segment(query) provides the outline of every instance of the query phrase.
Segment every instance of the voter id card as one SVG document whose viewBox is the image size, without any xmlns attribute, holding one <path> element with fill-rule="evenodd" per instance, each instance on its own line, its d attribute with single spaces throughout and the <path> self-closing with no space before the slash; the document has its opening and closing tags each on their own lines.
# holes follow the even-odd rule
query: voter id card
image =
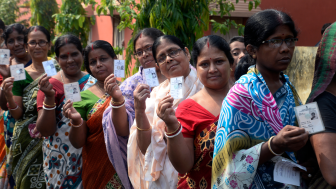
<svg viewBox="0 0 336 189">
<path fill-rule="evenodd" d="M 325 129 L 322 118 L 321 117 L 317 102 L 314 102 L 295 107 L 294 108 L 296 116 L 298 121 L 299 127 L 303 128 L 311 134 L 313 134 L 324 131 Z"/>
<path fill-rule="evenodd" d="M 115 59 L 114 62 L 114 76 L 118 78 L 124 78 L 125 76 L 125 60 L 119 60 Z"/>
<path fill-rule="evenodd" d="M 16 65 L 11 65 L 10 68 L 11 77 L 14 77 L 14 81 L 25 80 L 26 78 L 26 76 L 24 66 L 23 64 L 18 64 Z"/>
<path fill-rule="evenodd" d="M 154 67 L 150 68 L 147 68 L 143 69 L 144 75 L 145 75 L 146 83 L 151 87 L 155 87 L 159 85 L 158 76 L 157 78 L 156 68 Z"/>
<path fill-rule="evenodd" d="M 80 90 L 80 88 L 78 82 L 74 82 L 72 83 L 64 84 L 64 88 L 66 101 L 69 100 L 73 102 L 76 102 L 81 101 Z"/>
<path fill-rule="evenodd" d="M 55 67 L 54 62 L 53 60 L 50 60 L 42 62 L 44 69 L 47 74 L 48 78 L 49 77 L 53 76 L 57 74 L 57 71 Z"/>
<path fill-rule="evenodd" d="M 171 78 L 170 81 L 170 95 L 175 99 L 179 99 L 183 98 L 183 76 L 179 77 Z"/>
<path fill-rule="evenodd" d="M 9 65 L 10 61 L 9 63 L 10 55 L 10 50 L 8 49 L 1 49 L 0 52 L 0 65 Z"/>
</svg>

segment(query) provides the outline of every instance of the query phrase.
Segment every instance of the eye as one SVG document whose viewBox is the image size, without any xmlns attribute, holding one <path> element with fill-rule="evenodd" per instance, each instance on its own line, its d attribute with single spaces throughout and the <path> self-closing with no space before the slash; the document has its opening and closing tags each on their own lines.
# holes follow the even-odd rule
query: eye
<svg viewBox="0 0 336 189">
<path fill-rule="evenodd" d="M 201 62 L 200 67 L 205 67 L 209 66 L 209 63 L 202 63 Z"/>
<path fill-rule="evenodd" d="M 237 52 L 233 52 L 234 57 L 235 56 L 238 56 L 240 54 Z"/>
<path fill-rule="evenodd" d="M 91 60 L 93 61 L 90 61 L 89 65 L 92 66 L 96 65 L 96 60 Z"/>
<path fill-rule="evenodd" d="M 216 63 L 217 64 L 221 64 L 225 62 L 224 60 L 216 60 L 215 64 Z"/>
</svg>

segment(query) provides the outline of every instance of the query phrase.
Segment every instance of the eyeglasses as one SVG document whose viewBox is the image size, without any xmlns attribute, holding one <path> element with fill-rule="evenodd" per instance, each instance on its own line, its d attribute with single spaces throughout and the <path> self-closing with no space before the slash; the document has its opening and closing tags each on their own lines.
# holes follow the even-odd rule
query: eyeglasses
<svg viewBox="0 0 336 189">
<path fill-rule="evenodd" d="M 145 48 L 143 51 L 139 51 L 134 54 L 135 56 L 139 58 L 143 56 L 144 52 L 147 53 L 152 53 L 152 46 Z"/>
<path fill-rule="evenodd" d="M 174 50 L 171 50 L 169 53 L 161 55 L 158 59 L 157 57 L 157 63 L 161 65 L 162 64 L 166 62 L 167 56 L 172 57 L 170 58 L 174 58 L 178 56 L 180 51 L 182 51 L 182 49 L 178 49 Z"/>
<path fill-rule="evenodd" d="M 278 48 L 283 44 L 284 40 L 288 48 L 290 48 L 295 46 L 297 41 L 299 40 L 296 38 L 288 38 L 286 39 L 272 39 L 264 41 L 262 41 L 263 45 L 264 43 L 268 43 L 269 45 L 269 47 L 274 48 Z"/>
<path fill-rule="evenodd" d="M 49 42 L 45 41 L 42 40 L 37 42 L 36 41 L 32 41 L 28 42 L 28 45 L 31 47 L 36 47 L 37 44 L 41 47 L 47 46 L 45 45 Z"/>
<path fill-rule="evenodd" d="M 7 41 L 7 45 L 14 45 L 16 40 L 18 44 L 23 45 L 24 43 L 24 38 L 22 37 L 18 37 L 15 39 L 16 38 L 12 38 Z"/>
</svg>

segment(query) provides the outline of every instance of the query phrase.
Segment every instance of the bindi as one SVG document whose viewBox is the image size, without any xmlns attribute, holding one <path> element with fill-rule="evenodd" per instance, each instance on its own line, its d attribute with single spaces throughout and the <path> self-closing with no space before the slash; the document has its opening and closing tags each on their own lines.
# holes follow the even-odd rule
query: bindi
<svg viewBox="0 0 336 189">
<path fill-rule="evenodd" d="M 68 52 L 67 54 L 69 55 L 71 53 Z"/>
<path fill-rule="evenodd" d="M 37 30 L 36 26 L 34 30 L 36 33 Z"/>
<path fill-rule="evenodd" d="M 91 47 L 92 51 L 94 50 L 93 45 L 92 43 Z"/>
<path fill-rule="evenodd" d="M 140 39 L 142 37 L 142 33 L 140 33 Z"/>
<path fill-rule="evenodd" d="M 65 43 L 69 42 L 68 41 L 67 37 L 65 40 Z"/>
</svg>

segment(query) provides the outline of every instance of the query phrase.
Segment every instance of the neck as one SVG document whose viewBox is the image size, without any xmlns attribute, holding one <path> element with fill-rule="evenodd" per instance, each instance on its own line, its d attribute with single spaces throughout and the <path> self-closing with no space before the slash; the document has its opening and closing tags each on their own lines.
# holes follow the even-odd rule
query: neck
<svg viewBox="0 0 336 189">
<path fill-rule="evenodd" d="M 96 84 L 101 88 L 104 90 L 104 81 L 101 81 L 97 80 Z"/>
<path fill-rule="evenodd" d="M 271 83 L 279 82 L 279 78 L 280 72 L 273 72 L 264 68 L 265 67 L 259 66 L 257 63 L 256 67 L 259 72 L 260 72 L 264 79 L 265 79 L 266 83 L 270 82 Z"/>
<path fill-rule="evenodd" d="M 230 89 L 230 85 L 228 81 L 225 86 L 219 89 L 213 89 L 206 87 L 205 86 L 202 90 L 210 96 L 216 101 L 221 103 L 223 101 L 227 94 Z"/>
<path fill-rule="evenodd" d="M 336 73 L 335 75 L 331 82 L 326 89 L 326 91 L 327 91 L 335 96 L 336 96 Z"/>
<path fill-rule="evenodd" d="M 29 63 L 27 62 L 31 60 L 31 57 L 30 56 L 27 52 L 26 55 L 23 57 L 15 57 L 15 61 L 18 63 L 23 63 L 24 64 Z"/>
<path fill-rule="evenodd" d="M 166 77 L 162 74 L 161 74 L 160 70 L 157 70 L 156 72 L 158 77 L 159 83 L 161 83 L 166 80 Z"/>
<path fill-rule="evenodd" d="M 80 71 L 78 72 L 74 75 L 70 75 L 66 74 L 62 69 L 62 72 L 64 76 L 69 82 L 70 83 L 79 81 L 82 77 L 82 72 Z"/>
<path fill-rule="evenodd" d="M 31 68 L 37 72 L 44 73 L 45 71 L 43 67 L 42 62 L 33 62 L 30 66 Z"/>
</svg>

